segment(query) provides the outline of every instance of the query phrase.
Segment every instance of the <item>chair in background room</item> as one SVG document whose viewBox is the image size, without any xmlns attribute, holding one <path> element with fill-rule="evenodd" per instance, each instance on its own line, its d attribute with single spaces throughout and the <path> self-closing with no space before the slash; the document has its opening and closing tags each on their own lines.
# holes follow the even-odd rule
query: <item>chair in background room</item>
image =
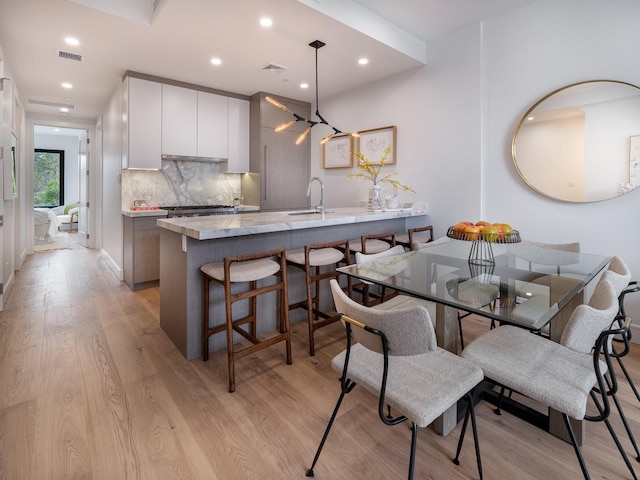
<svg viewBox="0 0 640 480">
<path fill-rule="evenodd" d="M 448 408 L 464 397 L 467 402 L 467 408 L 459 439 L 454 463 L 458 464 L 467 425 L 471 418 L 479 476 L 482 480 L 482 468 L 475 417 L 471 392 L 483 379 L 483 372 L 470 362 L 437 346 L 435 334 L 428 312 L 423 307 L 417 306 L 395 310 L 381 310 L 360 305 L 346 296 L 335 280 L 330 281 L 337 311 L 343 314 L 342 319 L 345 324 L 347 335 L 346 349 L 332 360 L 332 368 L 341 374 L 340 382 L 341 392 L 309 470 L 305 476 L 313 477 L 315 467 L 344 397 L 359 384 L 366 390 L 378 397 L 378 416 L 385 425 L 396 425 L 408 420 L 411 424 L 412 435 L 408 478 L 413 479 L 418 428 L 424 428 L 430 424 Z"/>
<path fill-rule="evenodd" d="M 561 413 L 585 479 L 589 479 L 588 470 L 570 420 L 604 421 L 634 479 L 636 478 L 634 470 L 609 421 L 610 408 L 609 399 L 616 394 L 616 385 L 608 345 L 611 336 L 623 334 L 629 323 L 620 328 L 609 329 L 614 321 L 618 310 L 617 299 L 610 281 L 599 281 L 592 298 L 594 306 L 583 304 L 575 308 L 563 332 L 560 344 L 543 337 L 531 334 L 528 330 L 509 325 L 499 326 L 476 339 L 463 350 L 462 356 L 479 366 L 484 372 L 485 378 L 503 387 L 520 393 Z M 587 416 L 587 402 L 590 397 L 597 408 L 597 414 Z M 604 374 L 608 372 L 612 383 L 611 389 Z"/>
</svg>

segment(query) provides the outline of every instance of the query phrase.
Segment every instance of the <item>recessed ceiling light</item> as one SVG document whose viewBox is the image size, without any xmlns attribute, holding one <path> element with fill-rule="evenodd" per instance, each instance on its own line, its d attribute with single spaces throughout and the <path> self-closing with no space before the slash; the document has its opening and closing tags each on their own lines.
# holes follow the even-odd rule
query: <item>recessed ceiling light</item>
<svg viewBox="0 0 640 480">
<path fill-rule="evenodd" d="M 367 58 L 360 58 L 358 61 L 358 63 L 361 65 L 365 65 L 369 63 L 367 62 L 369 62 Z"/>
<path fill-rule="evenodd" d="M 61 130 L 59 128 L 55 128 L 53 129 L 55 132 L 59 132 Z"/>
<path fill-rule="evenodd" d="M 69 111 L 69 109 L 65 107 L 61 107 L 60 110 L 60 112 L 64 113 L 68 113 Z"/>
<path fill-rule="evenodd" d="M 260 25 L 264 27 L 271 27 L 273 23 L 271 19 L 267 17 L 264 17 L 260 19 Z"/>
<path fill-rule="evenodd" d="M 534 120 L 535 117 L 531 116 L 530 116 L 526 119 L 530 121 Z"/>
<path fill-rule="evenodd" d="M 305 89 L 309 88 L 308 87 L 308 84 L 306 83 L 301 83 L 300 86 L 300 88 Z"/>
<path fill-rule="evenodd" d="M 222 63 L 220 58 L 212 58 L 211 61 L 212 64 L 215 65 L 220 65 Z"/>
<path fill-rule="evenodd" d="M 66 36 L 65 41 L 68 45 L 72 45 L 75 46 L 79 45 L 79 41 L 77 38 L 71 37 L 67 37 Z"/>
<path fill-rule="evenodd" d="M 62 82 L 62 87 L 66 89 L 70 89 L 74 87 L 73 86 L 71 83 L 65 82 L 63 84 Z"/>
</svg>

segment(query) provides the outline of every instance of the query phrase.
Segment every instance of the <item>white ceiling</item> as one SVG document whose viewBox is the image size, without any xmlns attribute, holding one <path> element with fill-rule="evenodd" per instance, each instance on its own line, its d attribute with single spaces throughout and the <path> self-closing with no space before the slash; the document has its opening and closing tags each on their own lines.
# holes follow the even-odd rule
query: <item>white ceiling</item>
<svg viewBox="0 0 640 480">
<path fill-rule="evenodd" d="M 29 100 L 72 105 L 71 117 L 94 119 L 102 112 L 125 71 L 129 70 L 246 95 L 262 91 L 309 101 L 315 98 L 315 53 L 309 42 L 318 39 L 327 44 L 318 51 L 319 99 L 350 90 L 400 72 L 421 66 L 426 60 L 426 42 L 440 35 L 522 6 L 535 0 L 160 0 L 157 14 L 152 22 L 152 0 L 0 0 L 0 42 L 8 69 L 19 89 L 24 108 L 30 112 L 59 114 L 56 107 L 31 104 Z M 271 62 L 289 68 L 276 76 L 260 70 Z M 59 50 L 84 56 L 82 62 L 58 58 Z M 266 30 L 257 23 L 262 16 L 272 17 L 274 26 Z M 81 45 L 73 47 L 64 43 L 65 36 L 78 37 Z M 361 56 L 368 56 L 370 63 L 363 67 L 356 63 Z M 213 66 L 209 61 L 214 56 L 222 59 L 221 66 Z M 73 83 L 72 91 L 61 88 L 62 82 Z M 310 83 L 306 91 L 299 89 L 300 82 Z"/>
</svg>

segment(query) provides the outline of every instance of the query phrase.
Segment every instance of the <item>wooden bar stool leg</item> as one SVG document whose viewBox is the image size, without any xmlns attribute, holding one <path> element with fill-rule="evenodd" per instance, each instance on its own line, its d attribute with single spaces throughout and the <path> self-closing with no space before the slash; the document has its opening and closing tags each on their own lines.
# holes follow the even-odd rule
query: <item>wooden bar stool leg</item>
<svg viewBox="0 0 640 480">
<path fill-rule="evenodd" d="M 204 278 L 203 299 L 203 320 L 202 343 L 203 361 L 207 361 L 209 356 L 209 289 L 210 283 L 209 279 L 205 274 Z"/>
<path fill-rule="evenodd" d="M 235 355 L 233 337 L 233 325 L 232 310 L 231 289 L 231 285 L 227 279 L 224 286 L 225 292 L 225 304 L 226 326 L 227 347 L 228 361 L 228 374 L 229 392 L 235 392 Z"/>
</svg>

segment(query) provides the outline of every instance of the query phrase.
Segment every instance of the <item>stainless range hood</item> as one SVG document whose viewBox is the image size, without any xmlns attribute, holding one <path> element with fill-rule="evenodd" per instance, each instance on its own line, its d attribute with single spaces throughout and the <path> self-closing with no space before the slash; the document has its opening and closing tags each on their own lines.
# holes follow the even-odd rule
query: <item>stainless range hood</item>
<svg viewBox="0 0 640 480">
<path fill-rule="evenodd" d="M 227 162 L 228 160 L 227 158 L 217 157 L 204 157 L 196 156 L 176 155 L 172 155 L 164 154 L 160 157 L 164 160 L 182 161 L 191 162 L 217 163 Z"/>
</svg>

